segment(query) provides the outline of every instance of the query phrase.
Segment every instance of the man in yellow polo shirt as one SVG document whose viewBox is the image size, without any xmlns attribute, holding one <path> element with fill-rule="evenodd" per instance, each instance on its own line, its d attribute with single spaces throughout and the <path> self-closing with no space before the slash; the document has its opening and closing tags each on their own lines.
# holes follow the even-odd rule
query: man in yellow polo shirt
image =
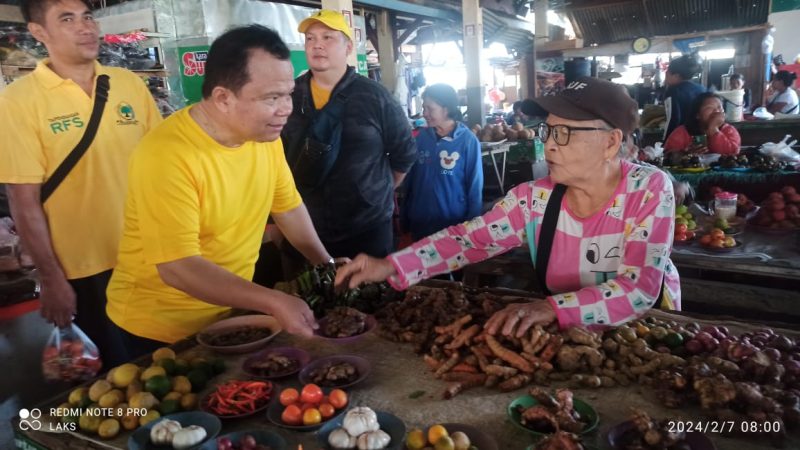
<svg viewBox="0 0 800 450">
<path fill-rule="evenodd" d="M 108 315 L 120 328 L 130 358 L 191 335 L 227 314 L 232 307 L 273 314 L 289 333 L 310 336 L 316 324 L 312 313 L 303 300 L 250 282 L 269 215 L 284 235 L 315 265 L 332 259 L 319 240 L 288 168 L 279 135 L 292 109 L 293 71 L 288 48 L 275 32 L 258 24 L 229 30 L 213 42 L 208 54 L 202 102 L 174 114 L 141 141 L 131 160 L 125 224 L 118 261 L 108 288 Z"/>
<path fill-rule="evenodd" d="M 0 123 L 4 124 L 0 139 L 0 182 L 6 183 L 13 216 L 18 230 L 40 273 L 42 316 L 60 326 L 68 326 L 76 313 L 76 322 L 98 345 L 105 364 L 118 363 L 111 326 L 105 313 L 105 290 L 113 267 L 122 230 L 128 159 L 139 139 L 162 119 L 143 81 L 128 70 L 100 66 L 96 61 L 99 49 L 99 30 L 87 3 L 79 0 L 45 1 L 23 1 L 23 14 L 34 37 L 45 45 L 51 57 L 39 63 L 35 70 L 0 91 Z M 74 148 L 85 132 L 93 107 L 96 76 L 109 75 L 109 97 L 95 138 L 85 154 L 43 205 L 40 199 L 41 186 Z"/>
</svg>

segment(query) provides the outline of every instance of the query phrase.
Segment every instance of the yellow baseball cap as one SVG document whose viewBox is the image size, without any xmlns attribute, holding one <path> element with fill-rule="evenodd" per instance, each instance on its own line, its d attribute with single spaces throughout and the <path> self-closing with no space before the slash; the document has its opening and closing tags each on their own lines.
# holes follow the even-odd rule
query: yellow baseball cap
<svg viewBox="0 0 800 450">
<path fill-rule="evenodd" d="M 299 24 L 298 29 L 299 32 L 304 33 L 314 22 L 318 22 L 334 30 L 340 31 L 343 33 L 352 41 L 353 39 L 351 30 L 344 17 L 341 13 L 333 10 L 322 9 L 311 16 L 305 19 Z"/>
</svg>

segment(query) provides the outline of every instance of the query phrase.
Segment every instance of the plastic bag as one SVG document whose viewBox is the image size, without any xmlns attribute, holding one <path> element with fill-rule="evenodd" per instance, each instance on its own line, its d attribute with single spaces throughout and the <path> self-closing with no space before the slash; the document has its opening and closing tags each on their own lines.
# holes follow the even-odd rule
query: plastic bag
<svg viewBox="0 0 800 450">
<path fill-rule="evenodd" d="M 799 154 L 791 148 L 797 143 L 797 140 L 787 142 L 791 137 L 791 135 L 786 135 L 782 141 L 778 143 L 773 143 L 771 142 L 763 144 L 759 149 L 760 153 L 765 155 L 772 156 L 779 161 L 783 161 L 795 164 L 800 163 L 800 154 Z"/>
<path fill-rule="evenodd" d="M 88 380 L 96 376 L 102 365 L 98 349 L 94 342 L 73 322 L 69 327 L 63 328 L 55 327 L 49 338 L 43 353 L 42 365 L 44 378 L 49 381 L 64 381 L 71 382 Z"/>
</svg>

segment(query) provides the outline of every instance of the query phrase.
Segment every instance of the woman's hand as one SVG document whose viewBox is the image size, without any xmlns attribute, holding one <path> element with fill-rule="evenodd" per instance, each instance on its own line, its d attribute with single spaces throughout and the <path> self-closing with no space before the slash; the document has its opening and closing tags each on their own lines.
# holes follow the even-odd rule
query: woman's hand
<svg viewBox="0 0 800 450">
<path fill-rule="evenodd" d="M 707 130 L 707 134 L 714 134 L 719 131 L 719 130 L 725 122 L 725 117 L 724 113 L 717 111 L 719 112 L 715 112 L 709 116 Z"/>
<path fill-rule="evenodd" d="M 335 286 L 340 286 L 349 279 L 348 288 L 352 289 L 364 282 L 381 282 L 385 280 L 396 273 L 394 266 L 388 259 L 381 259 L 372 257 L 365 254 L 359 254 L 352 261 L 337 269 L 337 273 L 335 281 Z"/>
<path fill-rule="evenodd" d="M 516 337 L 522 337 L 533 326 L 538 324 L 545 325 L 557 319 L 556 313 L 549 302 L 543 299 L 537 299 L 529 303 L 524 303 L 510 304 L 503 309 L 495 313 L 487 322 L 484 327 L 487 332 L 492 335 L 497 334 L 498 330 L 502 327 L 501 333 L 507 337 L 513 334 L 516 326 Z"/>
</svg>

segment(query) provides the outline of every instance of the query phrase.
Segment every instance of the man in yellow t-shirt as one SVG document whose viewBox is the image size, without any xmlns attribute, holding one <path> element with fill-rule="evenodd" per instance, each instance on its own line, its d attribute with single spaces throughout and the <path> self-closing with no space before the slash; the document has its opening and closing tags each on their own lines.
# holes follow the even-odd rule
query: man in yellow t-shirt
<svg viewBox="0 0 800 450">
<path fill-rule="evenodd" d="M 272 314 L 289 333 L 310 336 L 316 324 L 312 313 L 303 300 L 250 282 L 269 214 L 286 237 L 315 265 L 332 259 L 319 240 L 288 168 L 279 135 L 292 109 L 293 71 L 288 48 L 274 31 L 256 24 L 231 30 L 220 36 L 208 51 L 202 101 L 173 115 L 143 139 L 131 158 L 124 230 L 117 263 L 108 290 L 108 316 L 120 327 L 123 341 L 132 358 L 195 333 L 227 314 L 232 307 Z"/>
<path fill-rule="evenodd" d="M 34 71 L 0 91 L 0 123 L 4 124 L 0 139 L 0 182 L 6 183 L 13 217 L 25 247 L 31 254 L 40 274 L 42 316 L 61 327 L 70 325 L 74 314 L 76 322 L 98 346 L 105 364 L 118 363 L 113 329 L 105 313 L 105 291 L 116 257 L 122 227 L 128 160 L 136 144 L 145 133 L 161 121 L 161 116 L 143 81 L 133 73 L 124 69 L 100 66 L 96 61 L 99 50 L 99 31 L 88 5 L 80 0 L 24 1 L 22 9 L 32 35 L 46 46 L 50 58 L 39 63 Z M 96 77 L 103 74 L 108 75 L 110 88 L 102 119 L 92 144 L 77 164 L 43 205 L 40 199 L 41 187 L 82 138 L 93 108 Z"/>
</svg>

